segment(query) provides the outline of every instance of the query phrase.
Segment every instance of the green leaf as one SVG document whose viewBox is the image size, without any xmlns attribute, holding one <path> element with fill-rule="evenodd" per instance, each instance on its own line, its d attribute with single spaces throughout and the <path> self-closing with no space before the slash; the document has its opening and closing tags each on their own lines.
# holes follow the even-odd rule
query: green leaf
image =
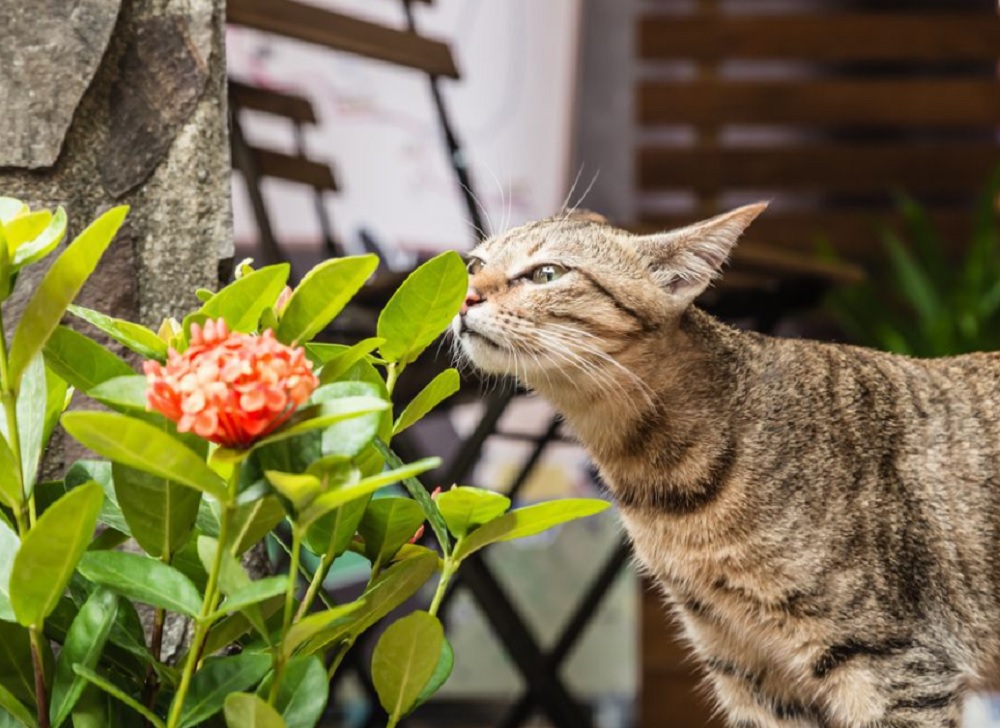
<svg viewBox="0 0 1000 728">
<path fill-rule="evenodd" d="M 375 412 L 381 412 L 389 409 L 390 404 L 379 398 L 368 396 L 346 397 L 325 401 L 317 405 L 301 409 L 286 425 L 268 437 L 258 441 L 255 447 L 261 447 L 293 437 L 313 430 L 326 428 L 336 423 Z"/>
<path fill-rule="evenodd" d="M 292 625 L 282 640 L 281 648 L 283 655 L 287 658 L 291 657 L 300 646 L 307 642 L 316 638 L 332 627 L 341 624 L 358 611 L 365 604 L 363 599 L 307 615 Z"/>
<path fill-rule="evenodd" d="M 20 508 L 23 498 L 20 476 L 15 458 L 7 441 L 4 437 L 0 436 L 0 504 L 13 510 Z"/>
<path fill-rule="evenodd" d="M 450 250 L 431 259 L 412 272 L 396 291 L 379 316 L 376 335 L 387 340 L 380 348 L 381 357 L 389 361 L 398 361 L 404 365 L 416 359 L 419 354 L 443 332 L 458 313 L 467 293 L 468 281 L 466 267 L 458 253 Z"/>
<path fill-rule="evenodd" d="M 424 511 L 425 516 L 433 531 L 444 554 L 448 556 L 451 552 L 451 544 L 446 523 L 437 505 L 421 482 L 413 477 L 407 477 L 401 481 L 413 499 L 419 503 Z M 390 467 L 397 468 L 402 466 L 402 461 L 382 440 L 374 440 L 374 446 Z"/>
<path fill-rule="evenodd" d="M 365 554 L 372 563 L 386 564 L 403 545 L 409 541 L 424 521 L 424 514 L 419 504 L 409 498 L 387 497 L 373 500 L 369 505 L 359 526 L 359 532 L 364 539 Z"/>
<path fill-rule="evenodd" d="M 207 659 L 192 681 L 190 691 L 184 703 L 180 724 L 182 728 L 198 725 L 222 709 L 227 696 L 232 693 L 245 690 L 255 685 L 264 677 L 271 665 L 271 655 L 247 652 L 231 656 Z"/>
<path fill-rule="evenodd" d="M 370 498 L 362 498 L 345 503 L 331 512 L 313 522 L 306 533 L 305 541 L 308 548 L 316 554 L 323 554 L 329 551 L 332 559 L 337 558 L 346 552 L 368 505 Z"/>
<path fill-rule="evenodd" d="M 435 377 L 406 407 L 396 421 L 393 427 L 393 436 L 397 435 L 420 420 L 441 402 L 459 390 L 460 386 L 460 377 L 457 369 L 447 369 Z"/>
<path fill-rule="evenodd" d="M 18 246 L 11 262 L 13 271 L 17 271 L 24 267 L 40 260 L 52 252 L 61 241 L 65 234 L 67 222 L 67 217 L 64 209 L 59 207 L 46 228 L 36 237 L 31 241 Z"/>
<path fill-rule="evenodd" d="M 158 560 L 133 553 L 118 551 L 91 551 L 86 553 L 79 565 L 80 573 L 93 582 L 106 587 L 130 599 L 193 617 L 199 614 L 202 600 L 199 591 L 190 580 L 175 568 Z"/>
<path fill-rule="evenodd" d="M 26 626 L 39 625 L 55 606 L 65 589 L 93 534 L 103 499 L 102 488 L 96 483 L 90 483 L 72 490 L 47 509 L 24 538 L 13 564 L 10 581 L 12 607 L 19 622 Z"/>
<path fill-rule="evenodd" d="M 11 252 L 25 244 L 34 240 L 50 225 L 53 219 L 52 213 L 47 210 L 41 210 L 21 215 L 5 224 L 5 233 L 8 240 L 8 246 Z"/>
<path fill-rule="evenodd" d="M 351 346 L 331 344 L 307 344 L 307 350 L 312 356 L 313 360 L 324 365 L 319 375 L 322 384 L 328 384 L 336 381 L 355 364 L 366 357 L 383 343 L 384 339 L 377 337 L 363 339 L 363 340 Z"/>
<path fill-rule="evenodd" d="M 71 725 L 75 728 L 106 728 L 113 723 L 110 697 L 101 691 L 95 686 L 87 682 L 71 714 Z"/>
<path fill-rule="evenodd" d="M 113 593 L 98 589 L 93 592 L 72 623 L 58 659 L 52 688 L 50 707 L 53 728 L 57 728 L 70 714 L 87 683 L 73 671 L 73 665 L 80 665 L 90 670 L 95 670 L 117 615 L 118 599 Z"/>
<path fill-rule="evenodd" d="M 46 385 L 46 400 L 42 439 L 43 447 L 47 446 L 63 412 L 68 408 L 73 394 L 68 383 L 54 372 L 50 367 L 46 367 L 45 375 Z"/>
<path fill-rule="evenodd" d="M 26 728 L 35 728 L 37 723 L 34 717 L 25 705 L 18 700 L 1 682 L 0 685 L 0 724 L 7 725 L 11 725 L 8 723 L 4 723 L 2 719 L 4 718 L 3 711 L 6 711 L 10 718 L 14 720 L 16 725 L 23 726 Z"/>
<path fill-rule="evenodd" d="M 89 323 L 116 341 L 132 351 L 147 359 L 165 360 L 167 353 L 167 343 L 159 338 L 156 333 L 140 325 L 129 321 L 108 316 L 95 310 L 70 304 L 68 311 L 75 316 Z"/>
<path fill-rule="evenodd" d="M 16 698 L 34 709 L 35 703 L 35 691 L 29 632 L 19 625 L 7 622 L 0 622 L 0 684 L 7 688 Z"/>
<path fill-rule="evenodd" d="M 47 364 L 56 374 L 78 390 L 86 393 L 96 386 L 109 379 L 116 377 L 135 375 L 133 369 L 121 359 L 101 345 L 87 337 L 64 326 L 58 326 L 45 345 L 44 352 Z"/>
<path fill-rule="evenodd" d="M 299 516 L 299 524 L 306 528 L 316 520 L 345 503 L 369 495 L 379 489 L 402 479 L 437 467 L 440 463 L 440 458 L 426 458 L 411 464 L 378 474 L 327 492 L 315 499 Z"/>
<path fill-rule="evenodd" d="M 265 473 L 266 478 L 277 491 L 291 503 L 296 512 L 300 511 L 308 506 L 319 495 L 323 492 L 323 485 L 320 479 L 309 474 L 284 473 L 268 469 Z"/>
<path fill-rule="evenodd" d="M 316 266 L 304 277 L 294 291 L 282 315 L 276 335 L 279 340 L 285 343 L 309 341 L 324 328 L 344 307 L 374 272 L 379 262 L 375 254 L 331 259 Z"/>
<path fill-rule="evenodd" d="M 285 263 L 265 267 L 241 278 L 225 287 L 205 303 L 198 313 L 212 319 L 223 318 L 231 331 L 246 332 L 255 332 L 263 310 L 273 305 L 286 284 L 291 267 Z"/>
<path fill-rule="evenodd" d="M 87 228 L 66 248 L 49 269 L 27 304 L 13 336 L 9 367 L 10 380 L 15 389 L 19 386 L 21 377 L 29 362 L 44 346 L 49 337 L 58 325 L 63 314 L 95 267 L 106 249 L 110 244 L 128 212 L 128 206 L 119 206 L 105 213 Z"/>
<path fill-rule="evenodd" d="M 454 653 L 451 645 L 446 636 L 442 642 L 440 655 L 436 666 L 434 672 L 415 703 L 414 709 L 420 706 L 434 695 L 444 684 L 450 676 L 453 670 L 454 662 Z"/>
<path fill-rule="evenodd" d="M 249 606 L 257 604 L 279 595 L 283 595 L 286 591 L 288 583 L 288 576 L 272 576 L 249 582 L 244 586 L 231 592 L 219 607 L 219 613 L 230 613 L 242 610 Z"/>
<path fill-rule="evenodd" d="M 16 403 L 17 419 L 21 450 L 22 477 L 26 496 L 30 496 L 34 486 L 43 446 L 47 400 L 47 389 L 43 357 L 39 352 L 30 362 L 25 370 Z"/>
<path fill-rule="evenodd" d="M 213 625 L 206 640 L 204 654 L 210 655 L 234 643 L 253 629 L 253 626 L 244 613 L 240 612 L 224 618 Z M 260 602 L 261 612 L 265 621 L 284 607 L 284 595 Z"/>
<path fill-rule="evenodd" d="M 131 535 L 128 524 L 123 515 L 117 500 L 112 475 L 112 464 L 106 461 L 88 460 L 79 460 L 67 471 L 64 481 L 66 490 L 71 490 L 91 481 L 97 482 L 104 492 L 104 502 L 98 521 L 118 531 Z"/>
<path fill-rule="evenodd" d="M 201 492 L 178 484 L 169 479 L 155 475 L 118 463 L 112 465 L 114 486 L 118 502 L 132 534 L 144 551 L 152 557 L 170 559 L 188 540 L 193 532 L 202 496 Z"/>
<path fill-rule="evenodd" d="M 10 600 L 10 576 L 16 554 L 20 546 L 20 541 L 11 527 L 4 523 L 0 523 L 0 620 L 9 622 L 16 621 L 15 615 Z"/>
<path fill-rule="evenodd" d="M 471 487 L 454 487 L 442 493 L 436 498 L 436 503 L 452 533 L 459 538 L 466 536 L 470 531 L 503 515 L 511 506 L 510 498 L 488 490 Z"/>
<path fill-rule="evenodd" d="M 286 724 L 276 710 L 256 695 L 245 693 L 234 693 L 225 697 L 224 704 L 224 712 L 226 723 L 229 728 L 285 728 Z"/>
<path fill-rule="evenodd" d="M 249 576 L 239 561 L 224 549 L 219 564 L 218 585 L 222 594 L 229 595 L 241 590 L 251 583 Z M 199 536 L 197 540 L 197 553 L 202 564 L 207 574 L 211 572 L 217 555 L 218 539 L 206 536 Z"/>
<path fill-rule="evenodd" d="M 158 716 L 111 682 L 95 672 L 80 665 L 75 665 L 73 668 L 76 673 L 88 682 L 94 685 L 140 714 L 156 728 L 166 728 L 165 724 Z"/>
<path fill-rule="evenodd" d="M 29 213 L 29 207 L 22 201 L 15 198 L 0 196 L 0 221 L 4 226 L 16 217 Z"/>
<path fill-rule="evenodd" d="M 444 639 L 443 629 L 437 618 L 424 611 L 416 611 L 390 625 L 380 638 L 373 652 L 372 665 L 372 678 L 382 706 L 390 716 L 390 722 L 398 721 L 411 710 L 434 675 L 438 664 Z"/>
<path fill-rule="evenodd" d="M 234 535 L 232 541 L 236 554 L 240 555 L 264 538 L 271 530 L 284 520 L 285 512 L 279 500 L 273 496 L 268 496 L 237 508 L 232 520 L 231 528 Z"/>
<path fill-rule="evenodd" d="M 329 692 L 329 683 L 324 665 L 321 659 L 315 656 L 293 658 L 287 665 L 279 688 L 275 706 L 281 714 L 287 728 L 313 728 L 317 726 L 326 708 Z"/>
<path fill-rule="evenodd" d="M 224 503 L 228 499 L 226 484 L 206 463 L 199 455 L 160 429 L 139 419 L 116 413 L 98 412 L 69 412 L 62 417 L 62 425 L 75 439 L 104 457 L 207 493 Z"/>
<path fill-rule="evenodd" d="M 108 379 L 95 386 L 86 393 L 90 397 L 110 408 L 124 413 L 133 412 L 147 412 L 147 396 L 148 383 L 145 376 L 131 374 L 127 376 L 120 376 Z"/>
<path fill-rule="evenodd" d="M 489 544 L 501 541 L 506 541 L 535 535 L 557 525 L 597 514 L 605 510 L 611 505 L 607 502 L 595 499 L 559 499 L 508 512 L 480 527 L 458 543 L 454 553 L 456 559 L 461 560 Z"/>
</svg>

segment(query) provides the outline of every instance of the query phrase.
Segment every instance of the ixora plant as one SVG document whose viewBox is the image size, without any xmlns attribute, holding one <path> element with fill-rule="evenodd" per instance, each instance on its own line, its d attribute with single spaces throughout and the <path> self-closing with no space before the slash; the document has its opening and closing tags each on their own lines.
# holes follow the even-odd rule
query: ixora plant
<svg viewBox="0 0 1000 728">
<path fill-rule="evenodd" d="M 29 300 L 9 342 L 0 336 L 0 725 L 47 726 L 314 726 L 326 707 L 329 680 L 356 639 L 439 574 L 432 604 L 396 621 L 384 631 L 373 653 L 372 677 L 391 727 L 437 690 L 451 673 L 452 652 L 436 614 L 448 584 L 464 559 L 490 543 L 523 537 L 606 508 L 601 500 L 562 500 L 509 511 L 509 499 L 490 491 L 457 486 L 432 498 L 414 477 L 439 463 L 434 457 L 405 465 L 392 451 L 390 441 L 459 387 L 455 370 L 442 372 L 394 418 L 391 398 L 397 378 L 446 327 L 466 295 L 466 270 L 458 255 L 446 252 L 414 271 L 379 315 L 377 337 L 346 346 L 312 342 L 376 270 L 373 255 L 330 260 L 314 268 L 292 292 L 286 288 L 288 266 L 240 267 L 237 280 L 217 293 L 198 291 L 202 306 L 179 323 L 168 319 L 158 332 L 70 304 L 126 217 L 122 206 L 102 215 L 60 253 Z M 66 231 L 65 212 L 31 211 L 17 200 L 0 197 L 0 301 L 9 297 L 21 269 L 53 251 Z M 371 561 L 371 576 L 361 598 L 349 604 L 330 604 L 321 587 L 333 562 L 350 549 Z M 38 482 L 36 473 L 49 437 L 59 421 L 68 433 L 108 461 L 77 461 L 58 482 Z M 284 522 L 291 528 L 290 573 L 253 580 L 241 565 L 241 556 Z M 143 376 L 97 342 L 59 324 L 67 310 L 146 359 Z M 177 660 L 161 656 L 164 620 L 171 613 L 190 619 L 193 636 Z M 64 412 L 74 389 L 105 405 L 105 410 Z M 427 521 L 438 543 L 435 550 L 413 543 Z M 149 634 L 142 627 L 135 603 L 153 610 Z M 409 497 L 375 493 L 399 482 Z M 130 538 L 139 549 L 116 550 Z"/>
</svg>

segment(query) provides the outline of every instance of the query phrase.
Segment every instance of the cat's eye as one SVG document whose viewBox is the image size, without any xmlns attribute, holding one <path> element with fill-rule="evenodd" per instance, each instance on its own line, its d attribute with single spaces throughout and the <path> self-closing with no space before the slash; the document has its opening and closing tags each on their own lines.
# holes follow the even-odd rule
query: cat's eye
<svg viewBox="0 0 1000 728">
<path fill-rule="evenodd" d="M 470 275 L 474 275 L 480 272 L 484 266 L 484 262 L 480 259 L 476 257 L 470 257 L 467 262 L 467 269 Z"/>
<path fill-rule="evenodd" d="M 531 279 L 534 284 L 543 284 L 552 282 L 563 276 L 568 271 L 565 267 L 555 264 L 546 264 L 534 269 L 531 274 Z"/>
</svg>

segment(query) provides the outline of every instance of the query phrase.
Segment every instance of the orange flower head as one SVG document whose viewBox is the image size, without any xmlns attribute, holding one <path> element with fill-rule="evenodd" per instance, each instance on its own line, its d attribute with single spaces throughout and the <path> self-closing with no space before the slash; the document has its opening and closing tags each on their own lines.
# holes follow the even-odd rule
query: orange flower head
<svg viewBox="0 0 1000 728">
<path fill-rule="evenodd" d="M 155 361 L 143 362 L 147 381 L 147 406 L 176 422 L 180 432 L 193 432 L 199 436 L 228 448 L 245 449 L 283 424 L 301 404 L 307 400 L 318 383 L 303 348 L 287 346 L 276 340 L 272 331 L 267 330 L 259 336 L 229 331 L 224 320 L 206 320 L 203 327 L 192 323 L 189 348 L 181 354 L 170 348 L 165 366 Z"/>
</svg>

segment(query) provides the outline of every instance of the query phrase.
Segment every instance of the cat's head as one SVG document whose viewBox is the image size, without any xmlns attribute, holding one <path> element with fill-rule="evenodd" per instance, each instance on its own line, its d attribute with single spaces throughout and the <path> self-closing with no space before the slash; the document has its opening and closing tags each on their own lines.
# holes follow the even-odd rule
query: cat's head
<svg viewBox="0 0 1000 728">
<path fill-rule="evenodd" d="M 533 388 L 558 379 L 572 379 L 582 386 L 608 368 L 620 367 L 631 351 L 651 336 L 666 342 L 679 325 L 683 313 L 719 273 L 741 233 L 767 204 L 746 206 L 679 230 L 640 236 L 614 227 L 593 213 L 580 213 L 533 222 L 482 242 L 469 256 L 470 287 L 465 304 L 451 326 L 463 356 L 485 373 L 514 375 Z"/>
</svg>

